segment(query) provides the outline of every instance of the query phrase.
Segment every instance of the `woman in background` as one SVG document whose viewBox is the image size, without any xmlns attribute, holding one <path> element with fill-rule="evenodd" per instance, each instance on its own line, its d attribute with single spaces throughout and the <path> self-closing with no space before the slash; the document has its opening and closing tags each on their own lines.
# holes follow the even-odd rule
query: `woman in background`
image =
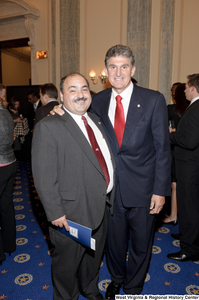
<svg viewBox="0 0 199 300">
<path fill-rule="evenodd" d="M 175 96 L 173 97 L 175 101 L 175 104 L 169 105 L 168 106 L 168 110 L 169 126 L 171 126 L 177 130 L 178 124 L 182 115 L 186 109 L 188 105 L 188 101 L 186 99 L 184 91 L 185 89 L 185 83 L 181 83 L 183 84 L 178 84 L 176 88 L 175 89 Z M 171 177 L 171 190 L 172 188 L 171 195 L 171 208 L 170 215 L 165 219 L 162 222 L 166 224 L 171 224 L 176 225 L 177 223 L 177 207 L 176 186 L 176 181 L 175 168 L 174 153 L 173 149 L 175 148 L 171 147 L 172 155 Z"/>
<path fill-rule="evenodd" d="M 0 98 L 0 266 L 2 263 L 2 261 L 6 259 L 5 252 L 10 253 L 16 251 L 16 233 L 15 214 L 13 200 L 13 187 L 16 174 L 17 170 L 17 165 L 16 161 L 12 147 L 13 143 L 14 125 L 13 119 L 10 114 L 6 109 L 7 103 L 4 99 Z"/>
<path fill-rule="evenodd" d="M 24 151 L 23 145 L 24 145 L 26 139 L 29 132 L 28 122 L 27 118 L 23 118 L 22 114 L 20 112 L 20 104 L 19 99 L 17 96 L 13 96 L 10 101 L 8 107 L 8 109 L 13 119 L 15 125 L 15 129 L 14 129 L 16 137 L 15 139 L 14 146 L 14 152 L 17 159 L 18 161 L 23 160 L 23 158 L 26 154 Z"/>
<path fill-rule="evenodd" d="M 10 112 L 15 123 L 20 122 L 20 123 L 23 122 L 22 117 L 21 115 L 20 117 L 20 104 L 19 100 L 17 96 L 13 96 L 10 101 L 8 107 L 9 112 Z"/>
</svg>

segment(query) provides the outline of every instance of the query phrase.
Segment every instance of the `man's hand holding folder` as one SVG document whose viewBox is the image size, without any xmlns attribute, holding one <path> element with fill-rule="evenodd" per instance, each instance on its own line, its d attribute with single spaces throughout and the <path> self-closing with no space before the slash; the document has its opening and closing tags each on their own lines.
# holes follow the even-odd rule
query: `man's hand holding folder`
<svg viewBox="0 0 199 300">
<path fill-rule="evenodd" d="M 95 251 L 96 247 L 95 243 L 95 239 L 94 239 L 91 237 L 92 231 L 90 228 L 86 227 L 72 221 L 68 220 L 66 222 L 69 228 L 69 230 L 64 230 L 66 229 L 64 225 L 60 228 L 60 226 L 57 227 L 57 230 L 62 233 L 69 237 L 86 246 L 90 248 Z M 62 219 L 61 217 L 60 219 Z M 55 225 L 54 223 L 53 225 Z M 61 225 L 61 222 L 60 223 Z"/>
<path fill-rule="evenodd" d="M 66 215 L 62 216 L 64 217 L 60 217 L 60 218 L 50 222 L 55 226 L 62 228 L 65 227 L 66 231 L 69 231 L 69 227 L 68 223 L 66 219 Z"/>
</svg>

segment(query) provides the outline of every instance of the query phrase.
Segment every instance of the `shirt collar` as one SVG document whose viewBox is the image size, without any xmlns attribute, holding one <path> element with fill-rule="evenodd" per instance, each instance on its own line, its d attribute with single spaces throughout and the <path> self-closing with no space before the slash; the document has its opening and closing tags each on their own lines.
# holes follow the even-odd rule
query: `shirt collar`
<svg viewBox="0 0 199 300">
<path fill-rule="evenodd" d="M 63 107 L 66 112 L 72 116 L 72 118 L 77 122 L 75 123 L 79 123 L 82 122 L 82 118 L 81 120 L 82 115 L 78 115 L 71 112 L 64 107 L 64 104 Z M 88 119 L 88 116 L 87 111 L 83 116 L 87 119 Z"/>
<path fill-rule="evenodd" d="M 199 97 L 194 97 L 196 98 L 192 99 L 192 102 L 191 100 L 190 105 L 194 103 L 195 101 L 199 100 Z"/>
<path fill-rule="evenodd" d="M 132 82 L 130 84 L 120 95 L 123 99 L 125 99 L 130 95 L 132 94 L 134 86 Z M 114 98 L 118 95 L 113 88 L 112 90 Z"/>
</svg>

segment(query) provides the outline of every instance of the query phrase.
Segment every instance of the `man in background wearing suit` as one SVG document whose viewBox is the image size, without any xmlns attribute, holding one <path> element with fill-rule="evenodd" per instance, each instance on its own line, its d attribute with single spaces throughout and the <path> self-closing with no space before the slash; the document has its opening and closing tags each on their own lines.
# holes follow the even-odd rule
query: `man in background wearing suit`
<svg viewBox="0 0 199 300">
<path fill-rule="evenodd" d="M 142 290 L 149 263 L 151 252 L 154 230 L 155 217 L 161 210 L 165 202 L 165 196 L 170 194 L 170 146 L 166 103 L 163 95 L 156 91 L 151 90 L 139 87 L 131 82 L 131 77 L 135 74 L 134 57 L 130 48 L 122 45 L 116 45 L 108 50 L 105 59 L 105 72 L 113 89 L 108 89 L 94 95 L 91 107 L 91 111 L 99 117 L 103 125 L 114 155 L 116 163 L 116 187 L 114 209 L 113 216 L 109 216 L 109 228 L 108 232 L 106 253 L 107 257 L 107 263 L 111 276 L 112 281 L 108 287 L 106 293 L 106 299 L 114 299 L 116 294 L 119 294 L 120 287 L 123 285 L 123 289 L 126 294 L 140 294 Z M 126 256 L 129 245 L 129 249 L 128 262 L 126 267 Z"/>
<path fill-rule="evenodd" d="M 75 73 L 62 78 L 60 86 L 60 97 L 63 104 L 62 108 L 65 112 L 62 116 L 56 115 L 40 120 L 34 130 L 32 153 L 32 168 L 35 185 L 49 221 L 55 227 L 50 229 L 50 237 L 55 249 L 52 258 L 52 271 L 54 287 L 54 300 L 69 299 L 77 300 L 80 293 L 89 300 L 102 300 L 103 297 L 98 288 L 99 267 L 105 243 L 108 225 L 108 210 L 113 211 L 113 203 L 114 193 L 113 189 L 114 175 L 114 159 L 107 141 L 102 125 L 97 117 L 87 111 L 91 103 L 91 97 L 87 80 L 81 74 Z M 90 249 L 57 231 L 56 226 L 63 227 L 69 231 L 67 219 L 92 229 L 92 236 L 96 241 L 96 252 Z"/>
<path fill-rule="evenodd" d="M 33 130 L 35 117 L 35 113 L 37 109 L 38 108 L 43 105 L 41 101 L 37 96 L 36 92 L 33 90 L 28 92 L 27 97 L 28 101 L 30 104 L 28 108 L 28 115 L 27 115 L 29 126 L 31 133 Z"/>
<path fill-rule="evenodd" d="M 171 161 L 167 109 L 165 100 L 163 95 L 156 91 L 151 90 L 139 87 L 133 84 L 131 79 L 135 72 L 134 57 L 130 48 L 122 45 L 116 45 L 108 50 L 105 60 L 105 72 L 112 86 L 112 89 L 108 89 L 94 95 L 90 110 L 99 117 L 104 128 L 115 158 L 116 164 L 116 172 L 114 213 L 109 218 L 109 226 L 106 251 L 107 263 L 111 276 L 112 281 L 108 287 L 105 295 L 106 299 L 115 299 L 115 295 L 119 293 L 121 286 L 126 294 L 140 294 L 142 290 L 150 258 L 154 231 L 155 215 L 161 211 L 165 202 L 165 196 L 170 195 L 170 169 Z M 126 256 L 129 245 L 128 263 L 126 267 Z M 54 108 L 54 112 L 61 113 L 58 108 Z"/>
<path fill-rule="evenodd" d="M 59 104 L 57 100 L 58 96 L 58 91 L 55 85 L 51 83 L 46 83 L 40 87 L 40 97 L 42 104 L 42 106 L 37 109 L 35 113 L 35 117 L 34 126 L 42 119 L 47 116 L 54 106 Z"/>
<path fill-rule="evenodd" d="M 186 84 L 185 95 L 187 100 L 191 102 L 181 118 L 176 133 L 174 129 L 170 129 L 171 134 L 170 135 L 171 144 L 175 146 L 174 150 L 174 154 L 176 166 L 177 190 L 177 199 L 179 223 L 180 235 L 180 241 L 181 251 L 169 254 L 166 256 L 170 259 L 178 261 L 197 260 L 199 259 L 199 74 L 188 75 L 188 80 Z"/>
</svg>

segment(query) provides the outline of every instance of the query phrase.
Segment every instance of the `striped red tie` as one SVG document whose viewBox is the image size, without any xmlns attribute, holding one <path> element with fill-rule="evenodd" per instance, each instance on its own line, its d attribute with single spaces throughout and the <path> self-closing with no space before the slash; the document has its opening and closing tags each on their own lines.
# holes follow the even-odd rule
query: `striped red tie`
<svg viewBox="0 0 199 300">
<path fill-rule="evenodd" d="M 110 180 L 110 179 L 106 162 L 99 146 L 95 137 L 94 133 L 92 129 L 88 123 L 85 117 L 83 116 L 82 115 L 82 119 L 84 122 L 85 127 L 87 131 L 87 132 L 93 151 L 95 154 L 97 158 L 102 170 L 105 177 L 106 178 L 107 186 L 108 187 Z"/>
</svg>

